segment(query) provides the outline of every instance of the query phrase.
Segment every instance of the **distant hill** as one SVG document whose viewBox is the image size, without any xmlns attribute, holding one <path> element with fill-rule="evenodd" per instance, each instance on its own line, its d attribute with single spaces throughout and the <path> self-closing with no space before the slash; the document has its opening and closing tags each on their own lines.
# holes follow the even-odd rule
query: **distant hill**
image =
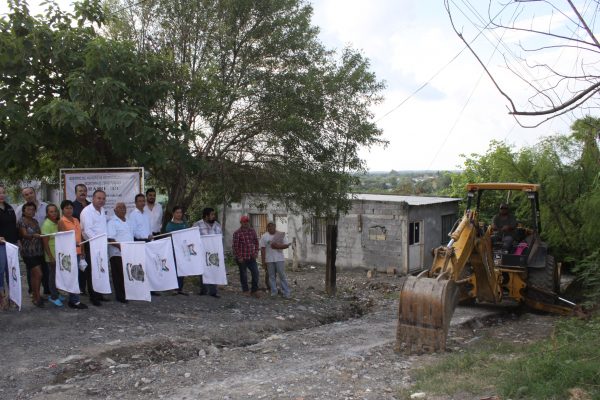
<svg viewBox="0 0 600 400">
<path fill-rule="evenodd" d="M 462 172 L 458 170 L 441 171 L 435 170 L 416 170 L 400 171 L 392 170 L 390 171 L 372 171 L 362 174 L 355 174 L 361 182 L 352 189 L 357 193 L 372 193 L 406 195 L 443 195 L 445 190 L 451 185 L 451 176 Z"/>
</svg>

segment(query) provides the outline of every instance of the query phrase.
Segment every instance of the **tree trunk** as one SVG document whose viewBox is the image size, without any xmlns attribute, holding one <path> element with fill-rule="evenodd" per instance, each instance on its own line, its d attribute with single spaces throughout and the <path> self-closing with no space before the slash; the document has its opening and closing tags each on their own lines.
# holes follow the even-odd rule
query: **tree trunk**
<svg viewBox="0 0 600 400">
<path fill-rule="evenodd" d="M 338 225 L 327 225 L 326 232 L 326 291 L 328 295 L 332 296 L 336 294 L 336 257 L 337 247 Z"/>
</svg>

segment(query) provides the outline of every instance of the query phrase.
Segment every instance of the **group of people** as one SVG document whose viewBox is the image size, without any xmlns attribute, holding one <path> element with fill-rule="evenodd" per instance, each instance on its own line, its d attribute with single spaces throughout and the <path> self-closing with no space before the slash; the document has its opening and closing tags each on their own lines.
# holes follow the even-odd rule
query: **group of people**
<svg viewBox="0 0 600 400">
<path fill-rule="evenodd" d="M 188 228 L 182 207 L 176 206 L 172 209 L 172 218 L 162 230 L 163 208 L 156 200 L 156 191 L 152 188 L 135 196 L 135 208 L 128 215 L 125 203 L 119 202 L 115 205 L 114 216 L 108 218 L 105 209 L 106 195 L 103 190 L 94 190 L 91 203 L 87 199 L 88 191 L 86 185 L 78 184 L 75 188 L 75 200 L 63 200 L 59 207 L 38 200 L 34 188 L 28 187 L 22 190 L 23 204 L 14 209 L 6 200 L 6 188 L 0 184 L 0 309 L 7 309 L 9 304 L 4 288 L 9 284 L 5 242 L 18 245 L 26 271 L 29 292 L 34 306 L 43 307 L 46 299 L 57 307 L 63 307 L 65 302 L 73 309 L 87 309 L 87 305 L 81 302 L 79 293 L 68 293 L 66 298 L 58 291 L 55 284 L 56 264 L 53 234 L 64 231 L 75 231 L 78 270 L 80 293 L 87 294 L 93 306 L 101 306 L 103 301 L 109 301 L 103 295 L 93 290 L 89 245 L 88 240 L 103 234 L 107 234 L 109 260 L 116 300 L 127 304 L 123 274 L 123 268 L 119 242 L 150 241 L 156 236 Z M 278 295 L 277 282 L 278 277 L 283 296 L 288 299 L 291 295 L 285 272 L 285 260 L 283 252 L 290 245 L 283 232 L 277 232 L 275 222 L 269 222 L 265 233 L 259 239 L 255 229 L 251 227 L 249 217 L 244 215 L 240 219 L 240 228 L 233 233 L 233 255 L 239 268 L 241 288 L 245 295 L 259 297 L 258 285 L 259 275 L 257 260 L 260 251 L 262 264 L 266 270 L 271 297 Z M 191 226 L 199 228 L 200 235 L 223 234 L 214 208 L 203 208 L 202 218 Z M 219 298 L 217 285 L 204 283 L 200 274 L 200 289 L 198 294 Z M 188 295 L 183 289 L 184 277 L 178 277 L 178 288 L 175 294 Z M 248 269 L 251 275 L 251 284 L 248 288 Z M 151 292 L 155 296 L 160 296 L 159 292 Z"/>
</svg>

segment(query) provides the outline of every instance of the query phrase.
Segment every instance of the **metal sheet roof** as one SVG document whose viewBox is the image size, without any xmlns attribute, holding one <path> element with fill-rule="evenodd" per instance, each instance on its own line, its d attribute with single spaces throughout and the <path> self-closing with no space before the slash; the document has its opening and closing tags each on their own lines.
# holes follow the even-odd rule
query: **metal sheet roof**
<svg viewBox="0 0 600 400">
<path fill-rule="evenodd" d="M 463 199 L 458 198 L 442 197 L 411 196 L 392 195 L 372 194 L 365 194 L 358 193 L 354 194 L 356 200 L 372 201 L 381 202 L 405 202 L 412 206 L 427 205 L 452 202 L 457 202 Z"/>
</svg>

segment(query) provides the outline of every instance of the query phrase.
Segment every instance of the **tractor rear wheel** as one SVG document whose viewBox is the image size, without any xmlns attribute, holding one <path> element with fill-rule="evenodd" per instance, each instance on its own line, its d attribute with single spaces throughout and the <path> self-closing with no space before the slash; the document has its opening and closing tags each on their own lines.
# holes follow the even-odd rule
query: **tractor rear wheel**
<svg viewBox="0 0 600 400">
<path fill-rule="evenodd" d="M 536 300 L 545 301 L 551 301 L 555 298 L 548 293 L 560 294 L 560 270 L 553 256 L 547 254 L 544 268 L 534 269 L 529 267 L 527 280 L 528 290 L 528 297 Z M 536 288 L 541 290 L 539 291 L 534 289 Z M 548 292 L 547 294 L 542 292 Z"/>
</svg>

